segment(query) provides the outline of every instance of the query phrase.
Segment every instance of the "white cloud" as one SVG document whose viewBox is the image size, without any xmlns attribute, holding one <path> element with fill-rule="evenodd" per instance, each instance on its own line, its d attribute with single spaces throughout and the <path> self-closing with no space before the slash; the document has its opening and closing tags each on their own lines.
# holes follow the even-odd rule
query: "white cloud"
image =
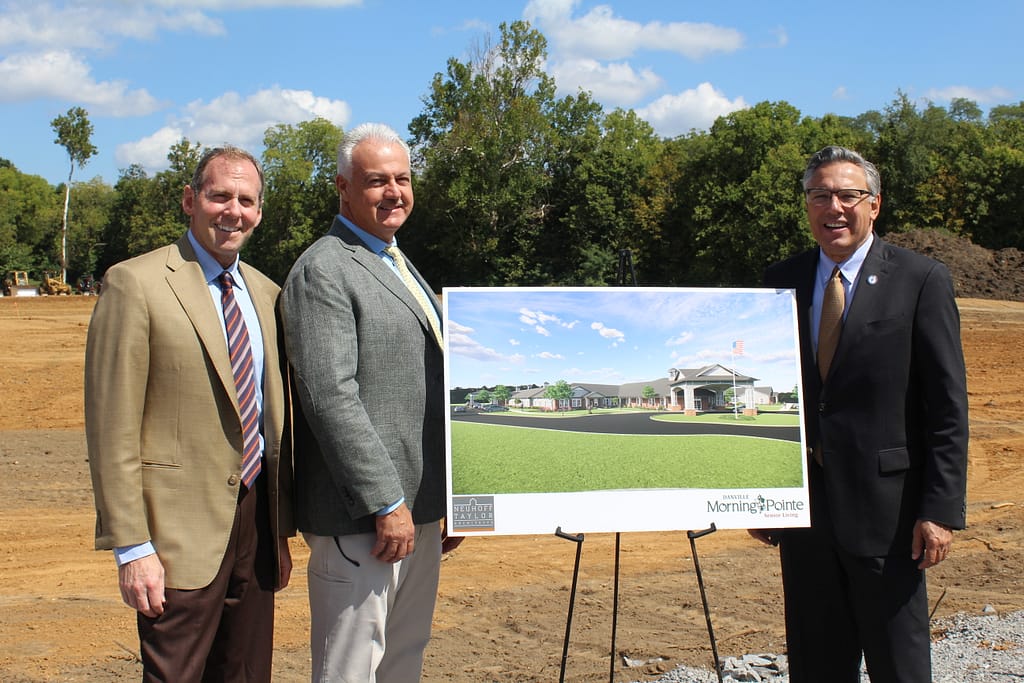
<svg viewBox="0 0 1024 683">
<path fill-rule="evenodd" d="M 98 81 L 93 78 L 89 65 L 67 51 L 54 50 L 45 53 L 12 55 L 0 61 L 0 81 L 5 85 L 0 91 L 0 102 L 15 102 L 41 98 L 50 98 L 72 102 L 83 106 L 92 114 L 119 116 L 138 116 L 150 114 L 160 108 L 159 102 L 144 89 L 131 90 L 125 81 Z"/>
<path fill-rule="evenodd" d="M 775 45 L 778 47 L 786 47 L 789 42 L 789 38 L 788 33 L 783 26 L 778 26 L 773 32 L 776 38 Z"/>
<path fill-rule="evenodd" d="M 112 1 L 54 3 L 15 0 L 6 2 L 5 12 L 0 18 L 0 46 L 19 45 L 45 49 L 62 49 L 85 48 L 97 50 L 109 50 L 117 41 L 113 39 L 152 40 L 161 30 L 186 31 L 207 35 L 221 35 L 225 33 L 223 23 L 187 7 L 179 11 L 163 11 L 143 4 Z M 174 4 L 165 2 L 164 6 L 177 10 Z"/>
<path fill-rule="evenodd" d="M 531 0 L 524 9 L 523 16 L 542 31 L 551 43 L 554 52 L 568 57 L 579 56 L 610 60 L 625 58 L 640 50 L 668 51 L 696 60 L 711 54 L 734 52 L 743 46 L 743 35 L 737 30 L 706 23 L 676 22 L 657 22 L 640 23 L 615 16 L 609 5 L 598 5 L 582 16 L 573 18 L 573 12 L 579 4 L 578 0 Z"/>
<path fill-rule="evenodd" d="M 849 94 L 846 86 L 839 86 L 833 91 L 832 95 L 832 99 L 843 100 L 849 99 Z"/>
<path fill-rule="evenodd" d="M 558 326 L 567 329 L 572 329 L 578 321 L 567 323 L 561 320 L 558 316 L 540 311 L 535 311 L 522 307 L 519 311 L 519 321 L 528 326 L 533 326 L 535 331 L 542 336 L 550 336 L 550 332 L 546 326 L 549 323 L 553 323 Z"/>
<path fill-rule="evenodd" d="M 550 64 L 551 74 L 563 91 L 581 89 L 591 92 L 596 100 L 618 106 L 625 106 L 636 102 L 662 87 L 664 80 L 647 67 L 637 72 L 627 63 L 603 64 L 593 59 L 579 58 Z"/>
<path fill-rule="evenodd" d="M 502 354 L 492 348 L 483 346 L 468 335 L 463 333 L 451 333 L 451 321 L 449 321 L 449 334 L 446 340 L 450 353 L 476 360 L 492 362 L 506 362 L 507 360 Z"/>
<path fill-rule="evenodd" d="M 694 89 L 690 89 L 678 94 L 663 96 L 645 107 L 636 110 L 637 115 L 649 122 L 661 136 L 671 137 L 684 134 L 694 129 L 702 130 L 710 127 L 718 117 L 723 116 L 748 106 L 742 97 L 730 100 L 706 81 Z"/>
<path fill-rule="evenodd" d="M 295 124 L 320 116 L 343 128 L 348 122 L 350 115 L 349 105 L 343 101 L 319 97 L 310 92 L 285 89 L 276 87 L 257 92 L 247 97 L 234 92 L 228 92 L 209 102 L 195 101 L 187 105 L 183 113 L 172 117 L 166 126 L 141 140 L 120 145 L 116 148 L 115 159 L 122 164 L 139 163 L 148 170 L 164 169 L 167 165 L 166 156 L 170 146 L 185 136 L 192 142 L 208 146 L 229 143 L 252 150 L 260 148 L 265 130 L 277 124 Z"/>
<path fill-rule="evenodd" d="M 178 142 L 187 135 L 186 131 L 178 127 L 168 126 L 160 129 L 152 134 L 134 142 L 119 144 L 115 149 L 115 160 L 124 167 L 134 164 L 139 165 L 151 172 L 165 169 L 168 165 L 167 155 L 172 145 Z M 196 141 L 190 137 L 191 142 Z"/>
<path fill-rule="evenodd" d="M 991 103 L 1004 102 L 1012 98 L 1012 93 L 1004 88 L 996 86 L 984 88 L 957 85 L 928 90 L 925 95 L 927 99 L 938 101 L 950 101 L 956 98 L 961 98 L 971 100 L 978 104 L 982 105 Z"/>
<path fill-rule="evenodd" d="M 666 346 L 677 346 L 685 344 L 691 341 L 696 336 L 691 332 L 683 332 L 672 338 L 668 339 L 665 343 Z"/>
<path fill-rule="evenodd" d="M 537 353 L 535 357 L 547 360 L 561 360 L 565 358 L 560 354 L 545 351 L 538 354 Z"/>
<path fill-rule="evenodd" d="M 520 345 L 519 341 L 511 337 L 508 341 L 509 344 L 514 347 Z"/>
<path fill-rule="evenodd" d="M 613 344 L 617 345 L 625 340 L 625 334 L 617 329 L 607 327 L 601 322 L 593 322 L 591 325 L 591 329 L 596 330 L 602 338 L 611 340 Z"/>
</svg>

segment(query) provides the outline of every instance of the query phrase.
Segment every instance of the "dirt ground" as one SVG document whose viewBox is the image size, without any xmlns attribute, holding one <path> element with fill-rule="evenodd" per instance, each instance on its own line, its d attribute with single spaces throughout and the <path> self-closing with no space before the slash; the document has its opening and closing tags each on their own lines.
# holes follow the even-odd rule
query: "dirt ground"
<svg viewBox="0 0 1024 683">
<path fill-rule="evenodd" d="M 83 431 L 82 380 L 84 345 L 92 298 L 0 299 L 0 335 L 4 350 L 0 378 L 0 681 L 115 681 L 137 679 L 139 670 L 133 612 L 121 603 L 111 554 L 92 550 L 94 521 Z M 1024 451 L 1024 365 L 1019 358 L 1024 335 L 1024 302 L 960 299 L 970 389 L 971 421 L 968 529 L 957 535 L 951 558 L 928 574 L 936 617 L 994 606 L 998 611 L 1024 610 L 1024 472 L 1019 459 Z M 553 536 L 471 538 L 444 561 L 432 644 L 428 648 L 424 679 L 428 681 L 558 681 L 576 544 Z M 680 663 L 709 666 L 712 654 L 686 532 L 621 535 L 619 602 L 614 649 L 634 659 L 662 661 L 628 669 L 616 657 L 615 681 L 641 680 Z M 720 531 L 696 540 L 720 655 L 785 651 L 777 553 L 737 531 Z M 596 533 L 584 540 L 565 681 L 609 681 L 616 535 Z M 291 586 L 279 595 L 275 650 L 275 679 L 284 682 L 309 680 L 305 544 L 296 539 L 292 544 L 296 567 Z"/>
</svg>

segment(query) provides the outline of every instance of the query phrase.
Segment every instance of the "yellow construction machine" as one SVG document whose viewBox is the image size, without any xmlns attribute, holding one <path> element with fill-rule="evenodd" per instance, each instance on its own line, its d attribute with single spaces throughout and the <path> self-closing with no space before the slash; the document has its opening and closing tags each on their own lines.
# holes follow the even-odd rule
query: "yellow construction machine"
<svg viewBox="0 0 1024 683">
<path fill-rule="evenodd" d="M 64 282 L 60 274 L 49 271 L 44 271 L 37 291 L 41 295 L 69 295 L 73 292 L 71 286 Z"/>
<path fill-rule="evenodd" d="M 23 271 L 8 271 L 4 276 L 2 283 L 3 296 L 7 297 L 18 296 L 36 296 L 38 292 L 36 287 L 29 283 L 27 272 Z"/>
</svg>

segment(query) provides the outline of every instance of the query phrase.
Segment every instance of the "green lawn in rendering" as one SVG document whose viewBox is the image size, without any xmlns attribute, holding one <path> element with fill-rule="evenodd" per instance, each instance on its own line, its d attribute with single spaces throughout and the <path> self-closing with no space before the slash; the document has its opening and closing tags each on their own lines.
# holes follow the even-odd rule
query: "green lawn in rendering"
<svg viewBox="0 0 1024 683">
<path fill-rule="evenodd" d="M 801 486 L 802 456 L 800 444 L 788 441 L 726 435 L 666 436 L 593 434 L 462 422 L 451 424 L 453 464 L 453 494 L 546 493 L 630 489 L 741 488 L 792 488 Z"/>
</svg>

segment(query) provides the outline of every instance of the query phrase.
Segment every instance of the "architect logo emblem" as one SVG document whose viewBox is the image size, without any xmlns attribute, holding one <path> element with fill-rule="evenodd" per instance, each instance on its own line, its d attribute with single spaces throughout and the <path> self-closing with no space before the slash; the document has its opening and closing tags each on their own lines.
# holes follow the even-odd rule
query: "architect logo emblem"
<svg viewBox="0 0 1024 683">
<path fill-rule="evenodd" d="M 493 495 L 482 495 L 480 496 L 454 496 L 452 500 L 453 507 L 452 534 L 456 536 L 459 531 L 495 531 L 495 508 Z"/>
</svg>

